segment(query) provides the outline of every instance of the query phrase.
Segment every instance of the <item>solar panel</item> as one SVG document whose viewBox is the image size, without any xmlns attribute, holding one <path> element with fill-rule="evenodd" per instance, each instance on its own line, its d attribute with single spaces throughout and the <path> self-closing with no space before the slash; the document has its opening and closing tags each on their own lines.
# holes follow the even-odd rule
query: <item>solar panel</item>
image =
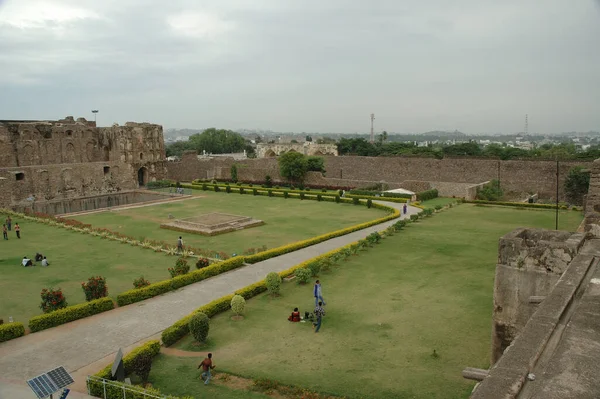
<svg viewBox="0 0 600 399">
<path fill-rule="evenodd" d="M 73 379 L 64 368 L 65 367 L 61 366 L 46 373 L 52 381 L 53 380 L 58 388 L 61 389 L 73 383 L 74 381 Z"/>
<path fill-rule="evenodd" d="M 27 382 L 30 387 L 34 392 L 39 399 L 43 399 L 49 396 L 60 389 L 56 385 L 47 375 L 48 374 L 44 374 L 29 380 Z"/>
<path fill-rule="evenodd" d="M 39 399 L 43 399 L 48 397 L 52 394 L 69 385 L 75 381 L 72 378 L 64 368 L 61 366 L 57 368 L 27 381 L 27 383 Z"/>
</svg>

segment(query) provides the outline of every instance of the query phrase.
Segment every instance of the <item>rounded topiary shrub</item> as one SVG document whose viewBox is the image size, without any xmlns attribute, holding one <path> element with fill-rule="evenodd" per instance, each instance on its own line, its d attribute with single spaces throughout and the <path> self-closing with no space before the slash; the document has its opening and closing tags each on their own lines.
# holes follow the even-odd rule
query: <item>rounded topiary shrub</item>
<svg viewBox="0 0 600 399">
<path fill-rule="evenodd" d="M 311 277 L 311 271 L 306 268 L 299 268 L 301 269 L 297 269 L 294 273 L 296 277 L 298 284 L 307 284 Z"/>
<path fill-rule="evenodd" d="M 266 277 L 265 280 L 265 284 L 267 288 L 267 289 L 271 295 L 278 295 L 280 291 L 282 280 L 278 273 L 274 272 L 270 272 Z"/>
<path fill-rule="evenodd" d="M 370 199 L 368 199 L 366 204 L 368 208 L 371 208 L 373 203 L 372 204 L 372 200 Z"/>
<path fill-rule="evenodd" d="M 241 296 L 236 294 L 237 295 L 234 295 L 231 301 L 231 309 L 235 316 L 239 318 L 244 312 L 246 300 Z"/>
<path fill-rule="evenodd" d="M 197 269 L 200 269 L 209 266 L 210 263 L 208 259 L 206 258 L 198 258 L 196 265 Z"/>
<path fill-rule="evenodd" d="M 209 319 L 207 315 L 201 312 L 200 312 L 193 315 L 190 320 L 188 324 L 189 330 L 193 337 L 199 342 L 205 342 L 207 338 L 209 330 Z"/>
<path fill-rule="evenodd" d="M 89 278 L 87 282 L 82 282 L 81 285 L 86 297 L 86 301 L 89 301 L 102 298 L 108 296 L 108 289 L 105 278 L 101 276 L 94 276 Z"/>
</svg>

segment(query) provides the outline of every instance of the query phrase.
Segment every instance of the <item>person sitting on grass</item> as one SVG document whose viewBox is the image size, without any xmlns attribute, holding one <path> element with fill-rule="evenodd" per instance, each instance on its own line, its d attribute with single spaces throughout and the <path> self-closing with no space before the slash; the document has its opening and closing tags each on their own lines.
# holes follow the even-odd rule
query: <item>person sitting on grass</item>
<svg viewBox="0 0 600 399">
<path fill-rule="evenodd" d="M 299 310 L 297 309 L 299 308 L 294 308 L 294 310 L 288 318 L 288 321 L 295 322 L 300 322 L 301 319 Z"/>
<path fill-rule="evenodd" d="M 41 266 L 46 267 L 50 265 L 48 261 L 47 260 L 46 256 L 44 256 L 42 261 Z"/>
<path fill-rule="evenodd" d="M 25 256 L 24 256 L 22 261 L 22 265 L 25 267 L 29 266 L 33 266 L 31 259 L 30 259 Z"/>
<path fill-rule="evenodd" d="M 36 253 L 34 260 L 35 258 L 35 262 L 38 262 L 42 260 L 43 259 L 43 255 L 39 253 Z"/>
</svg>

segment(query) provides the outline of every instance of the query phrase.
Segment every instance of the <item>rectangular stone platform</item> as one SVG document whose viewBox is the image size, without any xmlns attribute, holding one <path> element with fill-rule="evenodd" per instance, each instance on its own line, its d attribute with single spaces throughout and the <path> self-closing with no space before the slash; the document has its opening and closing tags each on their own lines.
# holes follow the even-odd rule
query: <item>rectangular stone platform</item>
<svg viewBox="0 0 600 399">
<path fill-rule="evenodd" d="M 244 229 L 265 224 L 262 220 L 254 219 L 250 217 L 214 212 L 183 219 L 178 219 L 159 225 L 162 228 L 203 235 L 211 236 Z"/>
</svg>

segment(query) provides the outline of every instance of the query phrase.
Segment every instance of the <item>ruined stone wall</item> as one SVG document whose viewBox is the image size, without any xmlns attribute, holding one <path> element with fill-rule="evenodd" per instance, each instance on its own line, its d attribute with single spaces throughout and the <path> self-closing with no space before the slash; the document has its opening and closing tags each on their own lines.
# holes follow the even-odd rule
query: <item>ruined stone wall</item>
<svg viewBox="0 0 600 399">
<path fill-rule="evenodd" d="M 27 204 L 34 200 L 54 200 L 109 193 L 138 187 L 140 176 L 143 184 L 154 180 L 166 178 L 166 163 L 162 126 L 145 123 L 128 123 L 124 126 L 117 125 L 107 128 L 97 128 L 94 123 L 81 118 L 75 121 L 71 116 L 59 121 L 0 121 L 0 179 L 4 193 L 0 196 L 0 206 L 7 207 Z"/>
<path fill-rule="evenodd" d="M 585 235 L 580 233 L 573 233 L 540 229 L 526 229 L 520 228 L 502 237 L 499 242 L 498 259 L 495 276 L 491 360 L 492 365 L 500 358 L 505 350 L 522 330 L 537 308 L 537 304 L 530 301 L 531 296 L 544 296 L 548 295 L 576 255 L 583 244 Z"/>
<path fill-rule="evenodd" d="M 499 178 L 505 192 L 538 192 L 541 198 L 553 198 L 556 194 L 556 163 L 552 161 L 504 161 L 484 159 L 471 159 L 446 158 L 441 160 L 430 158 L 324 156 L 328 185 L 353 186 L 353 182 L 386 182 L 393 188 L 399 187 L 405 182 L 422 182 L 430 185 L 436 182 L 445 195 L 465 196 L 472 191 L 468 186 Z M 183 157 L 180 162 L 173 162 L 168 164 L 168 176 L 174 180 L 189 181 L 198 178 L 230 178 L 230 166 L 234 163 L 238 165 L 238 178 L 242 180 L 263 181 L 266 174 L 276 180 L 280 179 L 276 158 L 253 159 L 238 161 L 231 159 L 214 159 L 198 161 L 195 156 Z M 564 180 L 569 170 L 577 164 L 589 168 L 590 162 L 560 162 L 559 167 L 559 195 L 562 200 L 564 196 Z M 444 183 L 466 183 L 460 189 Z"/>
</svg>

